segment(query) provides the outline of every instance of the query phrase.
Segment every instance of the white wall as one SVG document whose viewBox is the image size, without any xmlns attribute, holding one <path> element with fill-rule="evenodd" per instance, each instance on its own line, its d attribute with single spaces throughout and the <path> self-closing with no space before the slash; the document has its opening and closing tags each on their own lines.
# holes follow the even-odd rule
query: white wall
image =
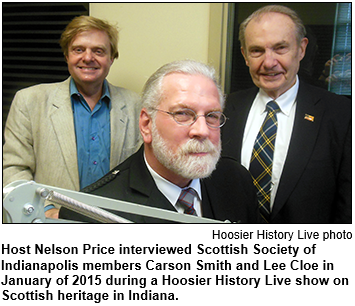
<svg viewBox="0 0 355 306">
<path fill-rule="evenodd" d="M 187 59 L 195 59 L 206 63 L 211 62 L 219 66 L 218 60 L 209 60 L 210 18 L 210 14 L 222 14 L 216 8 L 216 3 L 210 13 L 211 4 L 207 3 L 90 3 L 90 15 L 107 20 L 111 23 L 117 24 L 120 30 L 119 48 L 120 56 L 112 66 L 108 79 L 112 84 L 133 90 L 139 93 L 148 77 L 157 69 L 164 64 L 174 60 Z M 222 16 L 213 18 L 213 22 L 220 23 Z"/>
</svg>

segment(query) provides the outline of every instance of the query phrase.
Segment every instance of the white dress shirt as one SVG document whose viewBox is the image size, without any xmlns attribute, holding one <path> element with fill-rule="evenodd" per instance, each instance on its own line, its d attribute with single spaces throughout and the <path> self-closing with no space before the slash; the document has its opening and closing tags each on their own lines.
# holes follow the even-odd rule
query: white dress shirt
<svg viewBox="0 0 355 306">
<path fill-rule="evenodd" d="M 194 208 L 196 212 L 197 216 L 202 216 L 202 212 L 201 205 L 202 201 L 201 188 L 200 180 L 196 179 L 192 180 L 189 186 L 183 189 L 165 179 L 153 170 L 148 163 L 144 155 L 145 162 L 149 171 L 153 178 L 159 190 L 169 201 L 173 206 L 179 213 L 184 213 L 183 208 L 178 205 L 176 205 L 182 190 L 189 187 L 194 189 L 199 197 L 195 197 L 194 202 Z"/>
<path fill-rule="evenodd" d="M 277 137 L 276 135 L 272 175 L 272 179 L 271 200 L 270 204 L 272 209 L 283 168 L 286 159 L 294 122 L 296 106 L 296 101 L 299 85 L 298 76 L 295 85 L 275 100 L 280 107 L 281 111 L 277 113 L 278 124 Z M 254 143 L 261 126 L 267 114 L 266 105 L 269 101 L 273 100 L 261 88 L 256 96 L 249 113 L 244 132 L 241 156 L 241 164 L 249 170 L 250 161 L 252 154 Z"/>
</svg>

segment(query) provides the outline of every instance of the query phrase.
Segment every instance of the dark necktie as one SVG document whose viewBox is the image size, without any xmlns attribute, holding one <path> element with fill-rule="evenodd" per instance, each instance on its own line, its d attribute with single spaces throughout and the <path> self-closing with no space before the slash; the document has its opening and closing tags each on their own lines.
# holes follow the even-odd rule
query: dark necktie
<svg viewBox="0 0 355 306">
<path fill-rule="evenodd" d="M 192 188 L 189 188 L 182 190 L 178 200 L 179 205 L 184 209 L 184 214 L 194 215 L 196 216 L 197 215 L 195 210 L 193 206 L 195 196 L 197 196 L 197 195 L 196 191 Z"/>
<path fill-rule="evenodd" d="M 270 205 L 271 183 L 274 149 L 277 130 L 277 126 L 278 126 L 276 113 L 280 111 L 278 104 L 274 101 L 269 101 L 266 106 L 268 112 L 255 141 L 250 163 L 249 170 L 253 178 L 254 184 L 258 190 L 257 194 L 260 212 L 265 221 L 269 223 L 270 209 Z"/>
</svg>

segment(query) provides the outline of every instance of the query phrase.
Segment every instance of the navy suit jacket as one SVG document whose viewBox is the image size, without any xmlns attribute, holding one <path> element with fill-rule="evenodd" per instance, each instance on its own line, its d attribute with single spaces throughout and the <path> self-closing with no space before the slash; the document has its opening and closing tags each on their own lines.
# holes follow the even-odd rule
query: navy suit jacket
<svg viewBox="0 0 355 306">
<path fill-rule="evenodd" d="M 243 223 L 259 223 L 260 219 L 254 185 L 248 171 L 232 158 L 221 158 L 216 169 L 211 176 L 211 177 L 201 180 L 202 202 L 202 211 L 203 217 L 224 221 L 228 220 L 232 222 Z M 87 187 L 82 191 L 97 195 L 120 200 L 172 211 L 175 211 L 174 207 L 158 189 L 149 171 L 146 166 L 143 155 L 143 145 L 140 150 L 125 161 L 113 169 L 105 176 L 97 182 Z M 115 212 L 125 218 L 137 223 L 169 223 L 168 221 L 147 217 Z M 59 218 L 90 222 L 94 222 L 63 207 L 60 210 Z M 115 176 L 111 173 L 117 173 Z"/>
<path fill-rule="evenodd" d="M 322 89 L 312 86 L 300 81 L 294 124 L 288 152 L 275 199 L 274 206 L 270 218 L 270 223 L 351 223 L 351 168 L 351 102 L 348 98 L 336 95 Z M 223 155 L 232 157 L 240 162 L 244 129 L 251 106 L 258 91 L 257 87 L 231 94 L 227 100 L 225 113 L 229 120 L 222 129 L 222 135 Z M 313 122 L 305 119 L 306 114 L 315 117 Z"/>
</svg>

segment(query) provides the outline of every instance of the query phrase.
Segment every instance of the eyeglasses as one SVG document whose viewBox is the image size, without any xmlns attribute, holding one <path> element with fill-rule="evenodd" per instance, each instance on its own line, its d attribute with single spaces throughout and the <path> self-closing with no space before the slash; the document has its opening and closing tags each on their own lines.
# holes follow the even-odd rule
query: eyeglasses
<svg viewBox="0 0 355 306">
<path fill-rule="evenodd" d="M 228 118 L 221 112 L 217 111 L 210 112 L 204 115 L 197 115 L 196 112 L 190 109 L 182 109 L 174 112 L 170 112 L 154 108 L 153 110 L 163 112 L 172 116 L 176 123 L 180 125 L 189 126 L 196 122 L 199 116 L 200 117 L 205 117 L 206 123 L 209 127 L 214 128 L 219 128 L 223 126 L 226 122 Z"/>
</svg>

